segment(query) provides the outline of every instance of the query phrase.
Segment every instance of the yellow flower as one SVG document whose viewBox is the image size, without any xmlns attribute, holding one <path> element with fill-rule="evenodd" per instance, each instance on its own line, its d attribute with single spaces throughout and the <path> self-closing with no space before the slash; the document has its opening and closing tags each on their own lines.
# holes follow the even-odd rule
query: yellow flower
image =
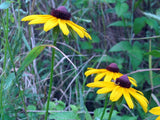
<svg viewBox="0 0 160 120">
<path fill-rule="evenodd" d="M 44 28 L 43 28 L 46 32 L 55 27 L 59 25 L 59 26 L 62 31 L 64 35 L 68 35 L 69 34 L 69 30 L 68 27 L 72 28 L 75 32 L 77 32 L 78 35 L 82 38 L 86 37 L 87 38 L 92 39 L 90 35 L 88 34 L 86 29 L 78 25 L 71 21 L 70 22 L 71 15 L 64 6 L 60 6 L 59 8 L 55 9 L 54 8 L 51 12 L 51 15 L 30 15 L 25 17 L 20 21 L 30 21 L 29 24 L 29 25 L 34 24 L 44 24 Z"/>
<path fill-rule="evenodd" d="M 149 112 L 155 115 L 159 115 L 156 119 L 156 120 L 160 120 L 160 106 L 152 108 Z"/>
<path fill-rule="evenodd" d="M 95 79 L 94 77 L 94 82 L 96 82 L 103 78 L 104 76 L 104 81 L 106 82 L 110 82 L 113 78 L 113 80 L 117 80 L 115 79 L 118 78 L 122 76 L 123 74 L 119 72 L 119 69 L 116 63 L 111 63 L 110 65 L 105 68 L 107 69 L 100 69 L 88 68 L 88 69 L 85 73 L 86 77 L 87 77 L 92 74 L 96 74 Z M 136 80 L 134 78 L 130 77 L 128 77 L 130 82 L 135 86 L 137 86 Z"/>
<path fill-rule="evenodd" d="M 148 102 L 148 101 L 144 96 L 142 92 L 135 89 L 131 87 L 130 88 L 131 84 L 127 76 L 125 75 L 124 75 L 119 78 L 117 78 L 115 82 L 96 81 L 96 82 L 91 83 L 87 84 L 88 87 L 92 87 L 92 88 L 96 87 L 100 88 L 97 92 L 97 94 L 103 94 L 111 92 L 110 96 L 110 100 L 113 102 L 116 102 L 117 101 L 123 96 L 128 105 L 130 109 L 133 109 L 134 108 L 134 104 L 133 103 L 132 98 L 135 98 L 141 106 L 145 112 L 147 112 Z"/>
</svg>

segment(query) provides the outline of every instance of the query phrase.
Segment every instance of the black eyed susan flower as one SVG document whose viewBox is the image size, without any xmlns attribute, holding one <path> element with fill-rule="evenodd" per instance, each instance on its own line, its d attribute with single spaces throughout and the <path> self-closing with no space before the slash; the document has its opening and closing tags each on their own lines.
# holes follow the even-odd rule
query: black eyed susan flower
<svg viewBox="0 0 160 120">
<path fill-rule="evenodd" d="M 29 25 L 34 24 L 44 24 L 44 28 L 43 28 L 46 32 L 55 27 L 59 25 L 59 26 L 62 31 L 64 35 L 68 35 L 69 33 L 68 25 L 71 28 L 82 38 L 86 37 L 87 38 L 91 39 L 91 36 L 88 34 L 86 29 L 78 25 L 71 21 L 70 22 L 71 15 L 64 6 L 61 6 L 56 9 L 52 9 L 51 14 L 52 15 L 30 15 L 25 17 L 20 21 L 30 21 L 29 24 Z"/>
<path fill-rule="evenodd" d="M 106 82 L 110 82 L 112 79 L 115 80 L 123 75 L 123 74 L 119 72 L 119 69 L 116 63 L 111 63 L 110 65 L 105 68 L 107 69 L 100 69 L 88 68 L 88 69 L 85 73 L 85 74 L 87 77 L 92 74 L 96 74 L 95 79 L 94 77 L 94 82 L 100 81 L 104 76 L 104 81 Z M 130 82 L 135 86 L 137 86 L 136 81 L 134 78 L 130 77 L 128 77 Z"/>
<path fill-rule="evenodd" d="M 145 112 L 147 112 L 148 102 L 148 101 L 144 96 L 142 92 L 135 89 L 131 87 L 131 83 L 126 75 L 124 75 L 122 76 L 118 78 L 117 78 L 115 82 L 101 81 L 96 81 L 92 83 L 87 84 L 88 87 L 92 87 L 92 88 L 96 87 L 100 88 L 97 92 L 97 94 L 103 94 L 111 92 L 110 97 L 110 99 L 112 102 L 116 102 L 117 101 L 123 96 L 128 105 L 130 109 L 133 109 L 134 107 L 133 100 L 132 100 L 133 98 L 138 101 L 138 102 L 141 106 Z"/>
<path fill-rule="evenodd" d="M 156 119 L 156 120 L 160 120 L 160 106 L 156 107 L 155 107 L 148 111 L 151 113 L 155 115 L 159 115 Z"/>
</svg>

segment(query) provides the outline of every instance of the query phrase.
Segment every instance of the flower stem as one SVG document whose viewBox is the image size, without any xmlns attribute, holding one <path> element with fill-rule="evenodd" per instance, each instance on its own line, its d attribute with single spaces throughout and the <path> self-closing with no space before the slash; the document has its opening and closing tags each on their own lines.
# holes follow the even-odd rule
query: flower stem
<svg viewBox="0 0 160 120">
<path fill-rule="evenodd" d="M 153 72 L 151 71 L 149 71 L 149 76 L 151 84 L 151 88 L 153 92 Z M 149 55 L 149 69 L 152 69 L 152 55 Z M 152 40 L 150 38 L 149 43 L 149 52 L 151 52 L 151 47 L 152 43 L 151 42 Z"/>
<path fill-rule="evenodd" d="M 106 109 L 108 101 L 108 94 L 106 94 L 105 103 L 102 115 L 101 116 L 100 120 L 102 120 L 104 116 Z"/>
<path fill-rule="evenodd" d="M 113 101 L 112 106 L 110 110 L 110 113 L 108 119 L 109 120 L 111 120 L 111 118 L 115 104 L 115 101 L 114 103 Z"/>
<path fill-rule="evenodd" d="M 49 89 L 47 101 L 46 111 L 45 116 L 45 120 L 47 120 L 48 116 L 49 105 L 51 93 L 53 81 L 53 71 L 54 67 L 55 53 L 55 49 L 52 49 L 52 56 L 51 65 L 51 69 L 50 80 Z M 53 35 L 54 39 L 53 45 L 56 46 L 57 39 L 58 35 L 58 32 L 59 30 L 55 28 L 53 31 Z"/>
</svg>

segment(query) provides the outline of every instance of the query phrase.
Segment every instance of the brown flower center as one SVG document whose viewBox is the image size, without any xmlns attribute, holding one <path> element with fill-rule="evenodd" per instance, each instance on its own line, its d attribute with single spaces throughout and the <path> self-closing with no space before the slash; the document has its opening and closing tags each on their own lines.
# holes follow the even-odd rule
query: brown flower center
<svg viewBox="0 0 160 120">
<path fill-rule="evenodd" d="M 105 68 L 108 70 L 114 72 L 119 72 L 119 69 L 116 63 L 111 63 L 110 65 Z"/>
<path fill-rule="evenodd" d="M 71 16 L 71 12 L 70 14 L 67 9 L 63 6 L 61 6 L 56 9 L 53 8 L 51 12 L 51 14 L 52 16 L 66 20 L 70 20 Z"/>
<path fill-rule="evenodd" d="M 130 88 L 131 84 L 131 83 L 128 78 L 127 75 L 124 75 L 116 79 L 115 83 L 122 87 L 129 88 Z"/>
</svg>

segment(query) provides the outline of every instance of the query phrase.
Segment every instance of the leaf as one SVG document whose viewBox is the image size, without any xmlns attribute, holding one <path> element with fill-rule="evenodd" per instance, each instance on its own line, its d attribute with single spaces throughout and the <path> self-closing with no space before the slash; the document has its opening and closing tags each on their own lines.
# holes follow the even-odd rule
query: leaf
<svg viewBox="0 0 160 120">
<path fill-rule="evenodd" d="M 116 13 L 118 16 L 119 17 L 126 13 L 128 11 L 129 7 L 127 3 L 117 3 L 115 7 Z"/>
<path fill-rule="evenodd" d="M 9 8 L 12 2 L 10 1 L 5 1 L 7 2 L 2 2 L 4 3 L 0 4 L 0 9 L 5 9 Z"/>
<path fill-rule="evenodd" d="M 93 47 L 91 43 L 86 41 L 82 42 L 80 42 L 80 45 L 82 49 L 87 50 L 94 48 Z"/>
<path fill-rule="evenodd" d="M 148 17 L 153 18 L 159 21 L 160 21 L 160 16 L 150 13 L 144 12 L 142 13 Z"/>
<path fill-rule="evenodd" d="M 113 52 L 126 51 L 132 49 L 132 48 L 131 44 L 127 41 L 122 41 L 118 43 L 112 47 L 112 48 L 108 51 Z"/>
<path fill-rule="evenodd" d="M 65 106 L 66 106 L 64 102 L 60 101 L 56 101 L 57 106 L 56 104 L 56 110 L 64 110 Z"/>
<path fill-rule="evenodd" d="M 13 81 L 15 78 L 15 74 L 14 73 L 10 73 L 5 80 L 5 83 L 3 87 L 4 87 L 4 90 L 6 90 L 10 88 L 13 83 Z"/>
<path fill-rule="evenodd" d="M 146 53 L 146 55 L 151 55 L 155 57 L 160 57 L 160 50 L 153 50 L 150 52 Z"/>
<path fill-rule="evenodd" d="M 124 27 L 125 25 L 123 21 L 118 21 L 114 22 L 108 25 L 107 27 L 113 26 Z"/>
<path fill-rule="evenodd" d="M 155 30 L 158 35 L 159 33 L 159 26 L 157 21 L 153 19 L 146 19 L 146 23 L 150 26 L 150 28 Z"/>
<path fill-rule="evenodd" d="M 145 20 L 146 22 L 146 17 L 140 17 L 135 19 L 133 29 L 135 34 L 137 34 L 142 30 L 146 23 Z"/>
<path fill-rule="evenodd" d="M 101 2 L 111 3 L 115 3 L 117 1 L 115 0 L 101 0 Z"/>
<path fill-rule="evenodd" d="M 49 119 L 62 120 L 79 120 L 81 119 L 77 116 L 79 115 L 74 112 L 70 111 L 63 111 L 65 112 L 60 112 L 52 113 L 49 115 Z"/>
<path fill-rule="evenodd" d="M 36 106 L 33 105 L 29 105 L 27 108 L 27 110 L 36 110 Z"/>
<path fill-rule="evenodd" d="M 38 47 L 34 47 L 28 54 L 22 63 L 19 69 L 18 68 L 18 73 L 23 71 L 30 63 L 32 63 L 33 60 L 43 51 L 46 46 L 36 46 Z"/>
<path fill-rule="evenodd" d="M 141 45 L 137 42 L 135 42 L 132 49 L 128 51 L 130 59 L 133 69 L 134 70 L 136 70 L 138 66 L 139 66 L 143 59 L 143 51 L 141 50 L 139 45 Z"/>
</svg>

